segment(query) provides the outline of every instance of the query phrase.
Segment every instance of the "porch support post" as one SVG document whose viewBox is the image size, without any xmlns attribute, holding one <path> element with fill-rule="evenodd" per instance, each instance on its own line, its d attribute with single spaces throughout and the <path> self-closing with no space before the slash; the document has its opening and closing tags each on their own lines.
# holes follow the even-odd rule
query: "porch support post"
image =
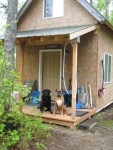
<svg viewBox="0 0 113 150">
<path fill-rule="evenodd" d="M 24 56 L 24 52 L 25 46 L 25 42 L 22 42 L 21 45 L 20 51 L 19 62 L 20 60 L 19 65 L 19 69 L 21 81 L 22 84 L 23 82 L 23 70 Z"/>
<path fill-rule="evenodd" d="M 77 86 L 77 57 L 78 45 L 75 41 L 73 44 L 72 60 L 72 120 L 74 120 L 76 115 L 76 100 Z"/>
<path fill-rule="evenodd" d="M 19 70 L 18 70 L 20 74 L 20 81 L 23 85 L 23 71 L 24 57 L 24 52 L 25 46 L 25 42 L 22 42 L 20 47 L 19 60 Z M 22 95 L 20 93 L 19 95 L 19 100 L 23 99 L 22 98 Z"/>
</svg>

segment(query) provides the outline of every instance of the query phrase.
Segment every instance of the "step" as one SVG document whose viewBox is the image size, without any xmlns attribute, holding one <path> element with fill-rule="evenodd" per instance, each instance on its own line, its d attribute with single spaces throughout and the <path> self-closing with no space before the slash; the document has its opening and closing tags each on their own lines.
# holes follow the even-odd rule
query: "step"
<svg viewBox="0 0 113 150">
<path fill-rule="evenodd" d="M 89 130 L 87 129 L 92 129 L 97 123 L 96 119 L 92 118 L 89 119 L 81 123 L 79 126 L 80 129 Z"/>
</svg>

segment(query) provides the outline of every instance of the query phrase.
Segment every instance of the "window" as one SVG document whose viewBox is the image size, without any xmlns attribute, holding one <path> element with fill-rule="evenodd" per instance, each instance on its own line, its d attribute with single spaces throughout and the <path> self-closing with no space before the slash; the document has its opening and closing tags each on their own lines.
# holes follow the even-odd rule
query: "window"
<svg viewBox="0 0 113 150">
<path fill-rule="evenodd" d="M 104 83 L 109 83 L 111 80 L 111 55 L 107 54 L 105 54 L 104 57 Z"/>
<path fill-rule="evenodd" d="M 65 0 L 44 0 L 44 18 L 50 18 L 59 17 L 63 16 L 63 1 Z"/>
</svg>

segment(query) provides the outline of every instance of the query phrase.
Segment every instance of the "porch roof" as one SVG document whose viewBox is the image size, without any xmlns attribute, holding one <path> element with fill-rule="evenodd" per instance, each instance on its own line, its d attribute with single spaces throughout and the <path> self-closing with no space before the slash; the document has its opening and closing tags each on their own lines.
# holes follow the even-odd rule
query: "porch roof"
<svg viewBox="0 0 113 150">
<path fill-rule="evenodd" d="M 16 38 L 20 38 L 33 37 L 47 36 L 51 36 L 64 35 L 70 35 L 70 40 L 71 40 L 80 36 L 87 33 L 92 31 L 96 29 L 97 27 L 98 29 L 98 25 L 91 24 L 89 25 L 72 26 L 64 27 L 55 28 L 51 28 L 43 29 L 33 30 L 23 31 L 17 32 Z M 0 39 L 4 39 L 4 35 L 0 35 Z"/>
<path fill-rule="evenodd" d="M 67 27 L 53 28 L 43 29 L 33 30 L 25 31 L 17 32 L 17 38 L 27 37 L 40 36 L 48 36 L 61 35 L 65 35 L 80 31 L 84 29 L 86 29 L 92 26 L 95 26 L 93 25 L 84 25 L 80 26 L 71 26 Z"/>
</svg>

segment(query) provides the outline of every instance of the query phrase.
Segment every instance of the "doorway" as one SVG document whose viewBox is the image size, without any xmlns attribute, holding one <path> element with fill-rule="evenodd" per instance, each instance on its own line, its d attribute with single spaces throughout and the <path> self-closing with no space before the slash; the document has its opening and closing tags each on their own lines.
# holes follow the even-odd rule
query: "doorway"
<svg viewBox="0 0 113 150">
<path fill-rule="evenodd" d="M 61 88 L 61 72 L 62 66 L 61 68 L 62 64 L 62 51 L 60 50 L 41 50 L 39 56 L 39 90 L 42 91 L 44 89 L 50 89 L 51 91 L 51 99 L 54 100 L 56 96 L 56 90 L 57 88 Z"/>
</svg>

